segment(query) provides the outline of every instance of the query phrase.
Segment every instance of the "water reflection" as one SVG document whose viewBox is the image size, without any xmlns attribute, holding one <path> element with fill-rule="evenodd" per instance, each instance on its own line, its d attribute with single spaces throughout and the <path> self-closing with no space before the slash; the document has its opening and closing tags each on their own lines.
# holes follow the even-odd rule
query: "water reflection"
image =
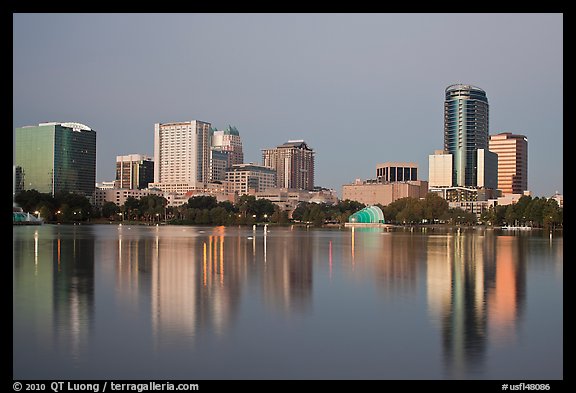
<svg viewBox="0 0 576 393">
<path fill-rule="evenodd" d="M 358 275 L 375 280 L 378 290 L 388 298 L 392 296 L 415 296 L 418 282 L 418 271 L 420 267 L 420 262 L 425 259 L 425 250 L 422 237 L 416 236 L 409 232 L 405 233 L 399 232 L 394 233 L 378 228 L 352 228 L 351 235 L 350 250 L 344 249 L 343 262 Z"/>
<path fill-rule="evenodd" d="M 61 349 L 63 353 L 68 353 L 71 362 L 77 362 L 85 352 L 93 329 L 94 311 L 94 238 L 89 230 L 79 232 L 76 227 L 49 227 L 43 228 L 27 228 L 22 231 L 34 231 L 33 236 L 15 238 L 13 243 L 14 253 L 14 298 L 20 300 L 18 306 L 32 315 L 33 321 L 15 318 L 14 323 L 16 333 L 23 324 L 32 323 L 43 328 L 37 331 L 38 337 L 28 337 L 33 341 L 38 338 L 44 345 Z M 35 274 L 28 274 L 32 268 Z M 38 313 L 30 313 L 36 309 Z"/>
<path fill-rule="evenodd" d="M 262 291 L 265 302 L 275 310 L 281 310 L 288 313 L 297 312 L 301 313 L 310 311 L 313 286 L 313 263 L 312 252 L 315 238 L 301 233 L 296 238 L 291 236 L 264 236 L 263 240 L 265 245 L 269 242 L 269 251 L 265 253 L 266 257 L 266 271 L 263 277 Z"/>
<path fill-rule="evenodd" d="M 441 324 L 446 377 L 460 379 L 479 374 L 483 368 L 488 344 L 503 345 L 508 344 L 515 339 L 519 320 L 525 300 L 525 285 L 526 281 L 525 258 L 522 245 L 524 238 L 517 236 L 495 236 L 491 230 L 482 235 L 462 234 L 428 237 L 427 288 L 429 311 L 433 319 Z"/>
<path fill-rule="evenodd" d="M 562 239 L 498 233 L 494 231 L 450 233 L 397 232 L 382 230 L 323 230 L 279 228 L 237 228 L 93 226 L 47 226 L 15 228 L 13 245 L 14 321 L 14 369 L 19 377 L 54 377 L 51 371 L 79 377 L 104 376 L 129 377 L 103 360 L 113 345 L 126 345 L 126 352 L 119 351 L 119 364 L 128 363 L 143 370 L 157 370 L 158 377 L 202 375 L 218 368 L 234 378 L 242 371 L 258 378 L 268 376 L 263 370 L 276 361 L 273 376 L 311 375 L 313 368 L 323 363 L 326 378 L 365 378 L 426 377 L 452 379 L 491 378 L 487 371 L 503 355 L 534 363 L 535 378 L 556 377 L 562 365 L 561 340 L 561 310 L 553 307 L 563 301 L 554 290 L 562 284 Z M 525 359 L 535 341 L 552 355 L 541 361 L 537 355 Z M 538 306 L 549 305 L 550 324 L 540 327 Z M 533 307 L 532 325 L 528 323 L 527 292 L 539 303 Z M 110 345 L 107 335 L 131 333 Z M 175 367 L 181 367 L 181 374 L 173 374 Z"/>
<path fill-rule="evenodd" d="M 236 312 L 240 297 L 242 263 L 233 263 L 237 251 L 232 243 L 225 261 L 225 239 L 222 228 L 217 228 L 205 237 L 191 231 L 187 235 L 169 236 L 156 234 L 152 237 L 144 236 L 132 239 L 135 244 L 128 248 L 123 245 L 124 256 L 118 258 L 118 264 L 130 266 L 138 262 L 131 250 L 139 248 L 145 250 L 146 255 L 145 260 L 150 260 L 150 271 L 139 271 L 150 278 L 150 301 L 152 330 L 158 345 L 179 345 L 183 343 L 193 344 L 201 330 L 208 330 L 222 335 L 229 326 Z"/>
</svg>

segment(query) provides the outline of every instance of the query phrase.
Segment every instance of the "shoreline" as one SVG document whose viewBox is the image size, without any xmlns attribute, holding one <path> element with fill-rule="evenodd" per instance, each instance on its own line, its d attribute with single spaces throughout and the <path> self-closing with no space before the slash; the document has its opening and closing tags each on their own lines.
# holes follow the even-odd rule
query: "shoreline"
<svg viewBox="0 0 576 393">
<path fill-rule="evenodd" d="M 44 225 L 112 225 L 155 226 L 193 226 L 211 228 L 222 227 L 236 227 L 243 226 L 247 228 L 254 226 L 261 227 L 266 226 L 270 228 L 277 227 L 294 227 L 324 229 L 349 229 L 353 228 L 360 229 L 373 229 L 396 230 L 402 229 L 411 231 L 418 230 L 496 230 L 516 232 L 536 231 L 563 232 L 563 227 L 556 227 L 552 229 L 543 227 L 515 226 L 511 227 L 505 226 L 475 225 L 441 224 L 414 224 L 410 225 L 396 224 L 352 224 L 348 223 L 342 224 L 336 224 L 332 223 L 316 226 L 310 223 L 281 223 L 260 222 L 251 224 L 218 225 L 208 224 L 157 222 L 125 221 L 95 220 L 85 222 L 71 222 L 67 223 L 55 222 L 43 222 Z"/>
</svg>

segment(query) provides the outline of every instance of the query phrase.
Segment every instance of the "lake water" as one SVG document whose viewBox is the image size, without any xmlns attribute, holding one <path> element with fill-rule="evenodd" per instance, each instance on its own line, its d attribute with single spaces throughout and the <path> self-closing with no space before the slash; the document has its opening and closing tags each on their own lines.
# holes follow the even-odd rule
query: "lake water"
<svg viewBox="0 0 576 393">
<path fill-rule="evenodd" d="M 540 380 L 563 379 L 563 239 L 561 234 L 551 237 L 541 231 L 466 230 L 461 233 L 433 230 L 398 231 L 272 227 L 267 228 L 225 227 L 81 225 L 13 226 L 13 379 L 381 379 L 505 379 Z"/>
</svg>

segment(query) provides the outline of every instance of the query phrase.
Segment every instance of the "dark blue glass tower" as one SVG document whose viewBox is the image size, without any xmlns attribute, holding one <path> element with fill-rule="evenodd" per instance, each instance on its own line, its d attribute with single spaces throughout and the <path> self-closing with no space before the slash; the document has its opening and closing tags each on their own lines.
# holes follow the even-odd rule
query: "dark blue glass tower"
<svg viewBox="0 0 576 393">
<path fill-rule="evenodd" d="M 477 149 L 488 149 L 489 137 L 488 117 L 489 107 L 485 91 L 470 85 L 456 84 L 447 87 L 445 91 L 444 116 L 444 150 L 453 155 L 452 186 L 478 187 L 477 174 Z"/>
</svg>

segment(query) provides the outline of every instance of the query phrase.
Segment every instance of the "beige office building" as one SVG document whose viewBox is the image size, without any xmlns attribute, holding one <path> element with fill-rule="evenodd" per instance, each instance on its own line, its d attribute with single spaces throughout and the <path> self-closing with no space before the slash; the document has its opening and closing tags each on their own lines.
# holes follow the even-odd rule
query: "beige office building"
<svg viewBox="0 0 576 393">
<path fill-rule="evenodd" d="M 452 187 L 453 160 L 453 155 L 443 150 L 436 150 L 433 155 L 429 155 L 429 187 Z"/>
<path fill-rule="evenodd" d="M 521 194 L 528 189 L 527 182 L 527 165 L 528 157 L 527 138 L 523 135 L 513 134 L 509 132 L 503 132 L 489 137 L 489 150 L 498 155 L 498 187 L 504 195 L 509 194 Z"/>
<path fill-rule="evenodd" d="M 239 194 L 237 195 L 253 194 L 264 191 L 269 188 L 274 188 L 276 172 L 271 168 L 253 164 L 235 164 L 226 173 L 226 181 L 228 189 L 228 192 Z"/>
<path fill-rule="evenodd" d="M 348 199 L 360 202 L 369 205 L 380 204 L 385 206 L 399 199 L 406 197 L 421 198 L 425 198 L 428 191 L 428 182 L 419 180 L 402 182 L 396 182 L 382 183 L 366 181 L 362 181 L 358 179 L 352 184 L 343 185 L 342 198 L 344 200 Z"/>
</svg>

